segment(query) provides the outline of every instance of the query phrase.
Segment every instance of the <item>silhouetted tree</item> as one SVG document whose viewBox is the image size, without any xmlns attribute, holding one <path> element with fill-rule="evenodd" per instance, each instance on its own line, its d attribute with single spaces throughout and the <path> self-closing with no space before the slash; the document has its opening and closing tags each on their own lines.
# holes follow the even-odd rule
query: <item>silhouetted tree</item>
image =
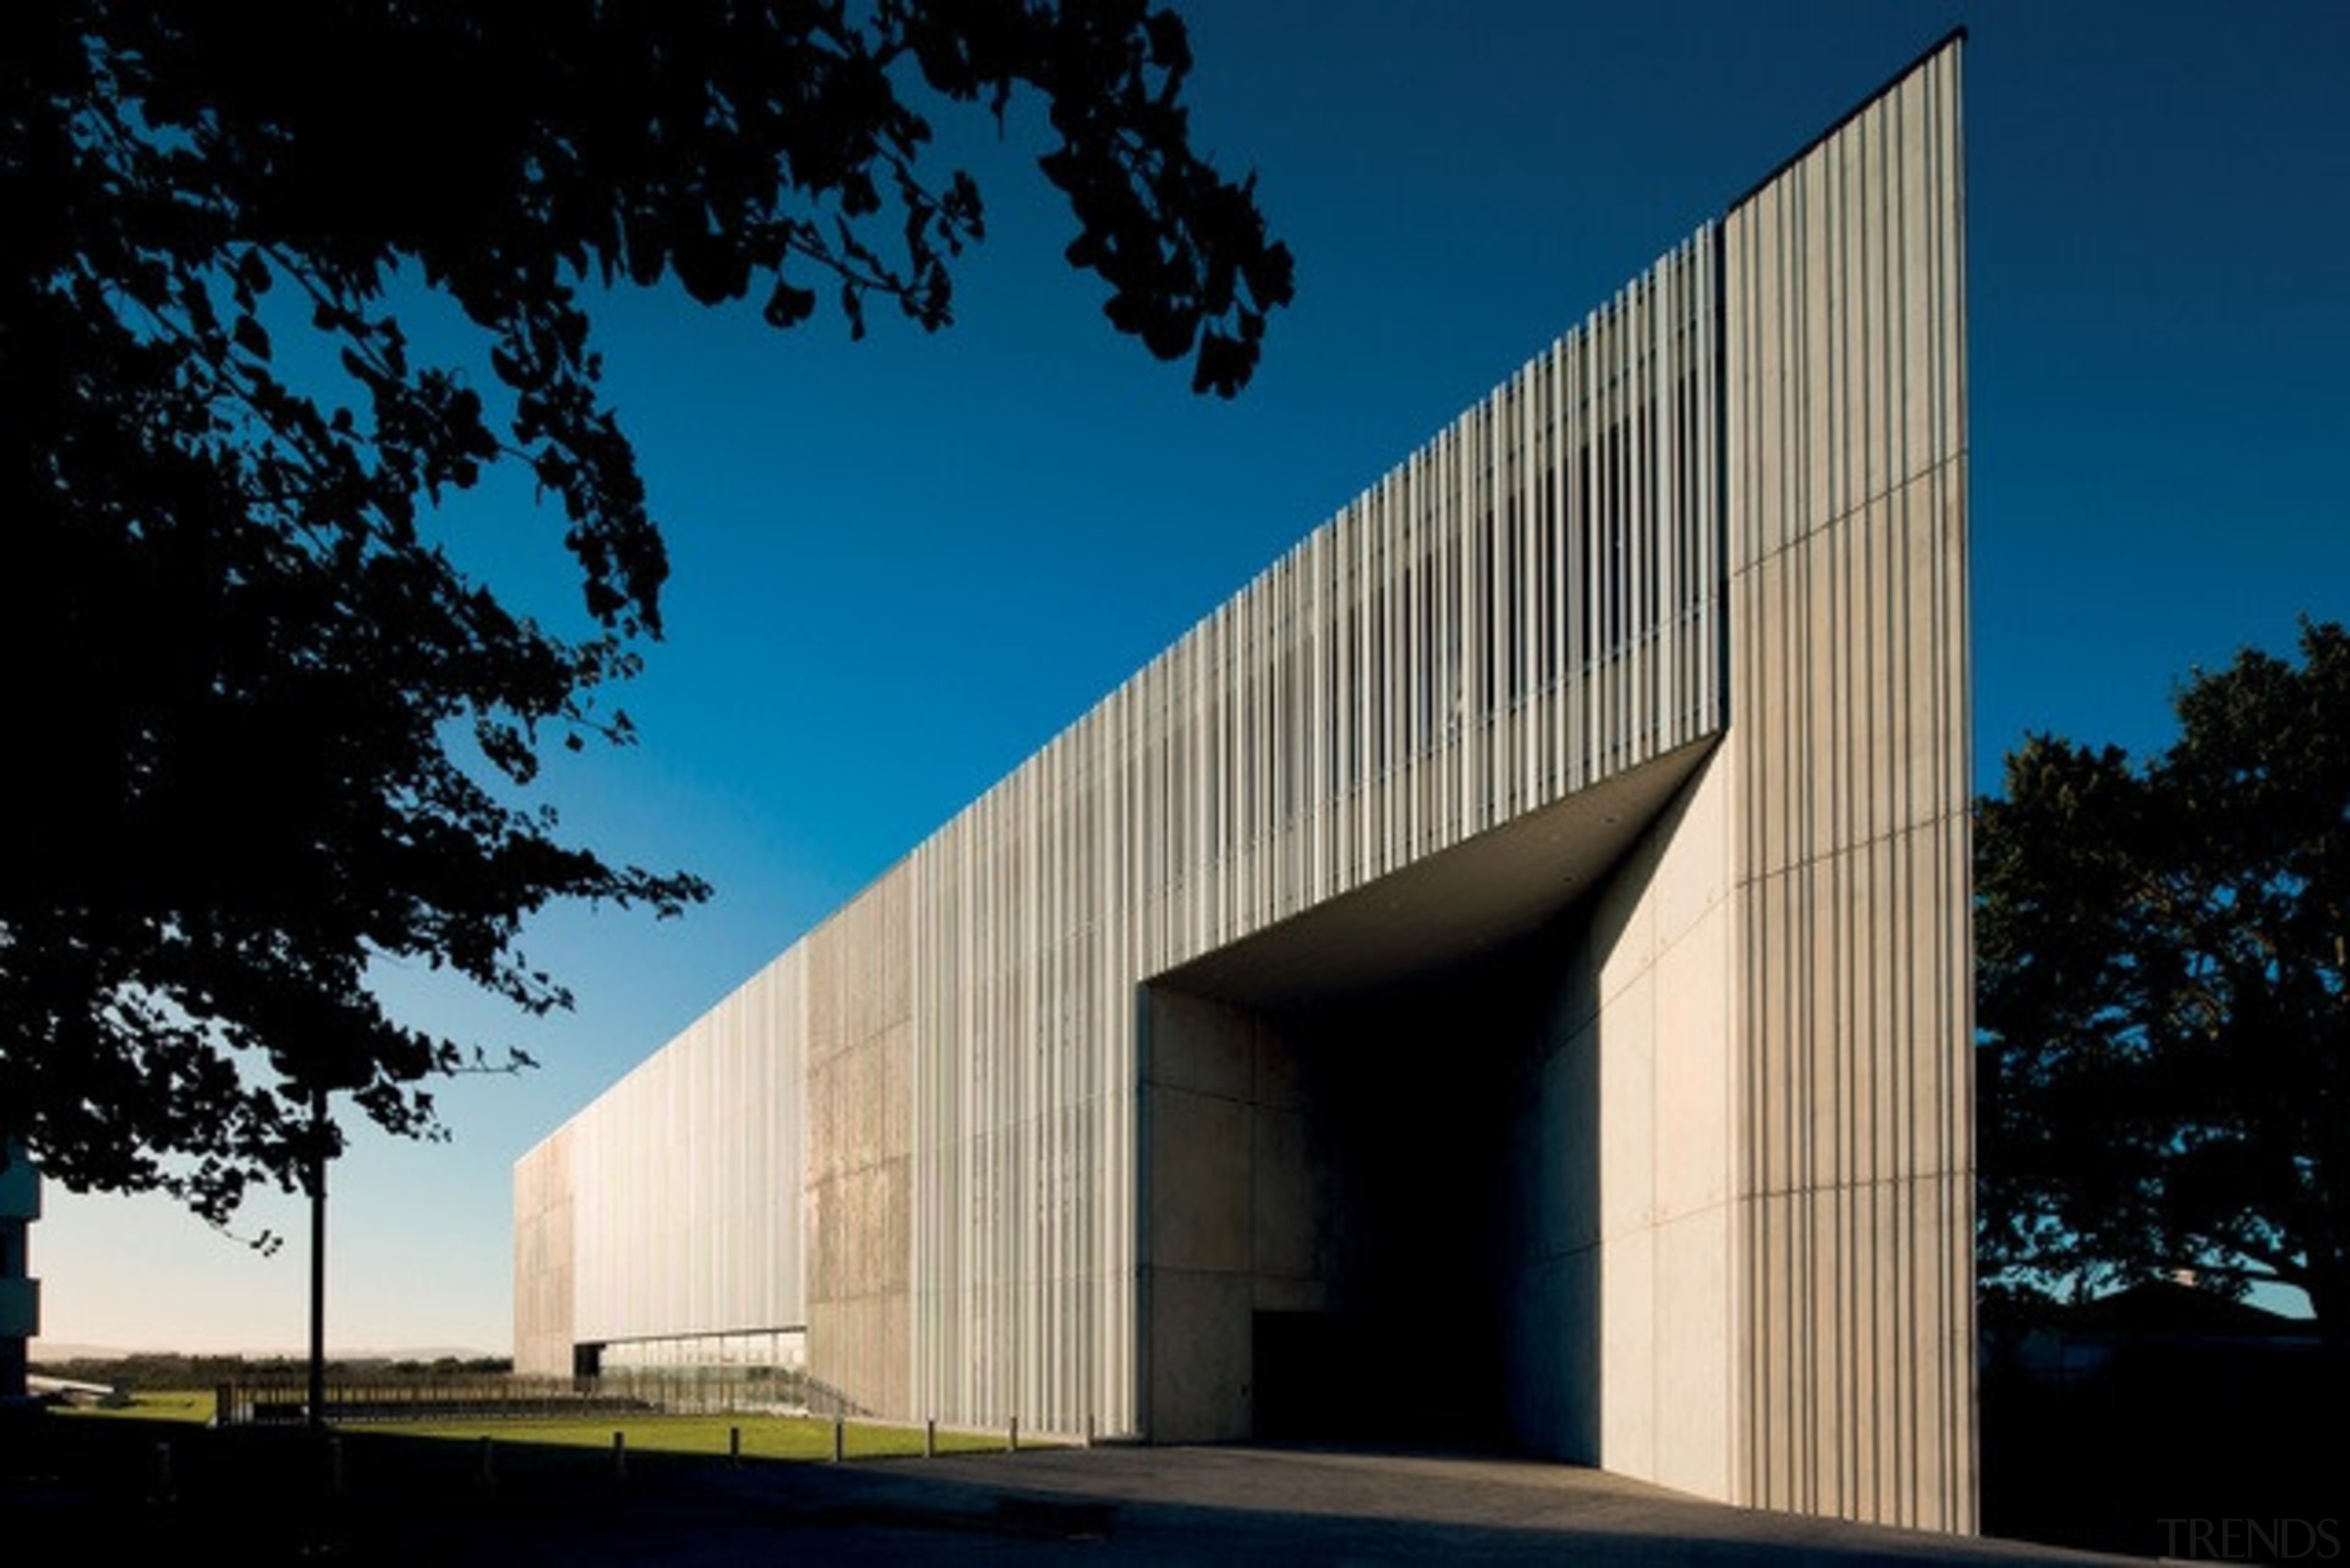
<svg viewBox="0 0 2350 1568">
<path fill-rule="evenodd" d="M 924 108 L 1042 96 L 1054 142 L 1039 162 L 1077 218 L 1068 260 L 1107 281 L 1106 314 L 1161 358 L 1190 358 L 1194 387 L 1231 395 L 1252 373 L 1266 315 L 1291 297 L 1291 258 L 1270 239 L 1252 196 L 1191 151 L 1181 91 L 1191 63 L 1184 27 L 1138 0 L 783 0 L 763 5 L 565 0 L 507 6 L 445 0 L 25 0 L 0 7 L 0 541 L 10 599 L 0 647 L 19 685 L 0 851 L 0 1126 L 70 1188 L 166 1189 L 218 1221 L 256 1179 L 292 1188 L 339 1137 L 307 1114 L 309 1090 L 344 1092 L 394 1133 L 432 1135 L 434 1076 L 498 1060 L 389 1016 L 365 983 L 375 958 L 443 966 L 532 1013 L 569 1002 L 515 946 L 520 921 L 552 900 L 584 899 L 675 913 L 707 894 L 695 876 L 610 865 L 520 799 L 545 745 L 631 738 L 607 691 L 658 633 L 666 555 L 620 420 L 601 398 L 588 309 L 597 289 L 675 278 L 704 305 L 757 295 L 767 323 L 794 326 L 830 291 L 856 330 L 877 300 L 933 329 L 949 320 L 952 259 L 981 232 L 981 197 L 965 173 L 937 166 Z M 585 634 L 562 635 L 509 610 L 439 548 L 433 508 L 505 464 L 558 506 L 585 589 Z M 428 362 L 394 308 L 432 296 L 457 308 L 479 359 Z"/>
<path fill-rule="evenodd" d="M 2007 758 L 2005 795 L 1977 804 L 1976 935 L 1979 958 L 1980 1241 L 1985 1279 L 2112 1285 L 2186 1269 L 2230 1294 L 2263 1280 L 2304 1289 L 2328 1338 L 2339 1339 L 2350 1301 L 2350 641 L 2340 625 L 2302 623 L 2298 665 L 2248 650 L 2223 670 L 2196 673 L 2176 695 L 2179 740 L 2144 763 L 2051 736 L 2033 736 Z"/>
</svg>

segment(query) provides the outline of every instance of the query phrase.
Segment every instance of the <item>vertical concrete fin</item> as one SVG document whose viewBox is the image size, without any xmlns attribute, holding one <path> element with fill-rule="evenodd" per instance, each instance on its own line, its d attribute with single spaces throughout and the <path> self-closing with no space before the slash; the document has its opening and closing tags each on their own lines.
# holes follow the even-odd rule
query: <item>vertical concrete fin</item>
<svg viewBox="0 0 2350 1568">
<path fill-rule="evenodd" d="M 1763 1506 L 1946 1529 L 1973 1528 L 1971 1054 L 1964 236 L 1958 39 L 1953 38 L 1741 202 L 1725 219 L 1732 757 L 1738 769 L 1743 1117 L 1738 1239 L 1743 1293 L 1740 1498 Z"/>
</svg>

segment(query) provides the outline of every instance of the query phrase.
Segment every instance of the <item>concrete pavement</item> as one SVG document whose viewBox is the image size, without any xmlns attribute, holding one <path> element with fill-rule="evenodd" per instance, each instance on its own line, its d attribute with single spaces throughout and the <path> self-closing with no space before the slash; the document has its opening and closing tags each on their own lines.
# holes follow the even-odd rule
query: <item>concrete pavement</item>
<svg viewBox="0 0 2350 1568">
<path fill-rule="evenodd" d="M 470 1562 L 715 1565 L 790 1561 L 834 1563 L 1080 1561 L 1100 1562 L 1732 1564 L 2067 1563 L 2129 1561 L 2032 1545 L 1908 1531 L 1730 1507 L 1594 1471 L 1523 1460 L 1223 1446 L 1030 1450 L 1017 1454 L 701 1470 L 687 1484 L 622 1509 L 595 1508 L 514 1530 L 468 1527 L 442 1536 L 423 1520 L 375 1545 L 443 1568 Z"/>
</svg>

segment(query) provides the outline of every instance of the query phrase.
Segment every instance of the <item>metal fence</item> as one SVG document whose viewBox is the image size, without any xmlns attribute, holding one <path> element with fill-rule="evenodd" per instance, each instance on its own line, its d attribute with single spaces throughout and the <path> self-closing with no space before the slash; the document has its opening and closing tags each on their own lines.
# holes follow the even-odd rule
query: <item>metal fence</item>
<svg viewBox="0 0 2350 1568">
<path fill-rule="evenodd" d="M 566 1417 L 645 1413 L 712 1414 L 728 1412 L 858 1414 L 795 1371 L 764 1368 L 690 1369 L 631 1369 L 599 1376 L 568 1379 L 493 1376 L 334 1380 L 326 1386 L 323 1417 L 332 1423 Z M 309 1417 L 307 1379 L 291 1375 L 218 1384 L 216 1424 L 233 1427 L 301 1424 Z"/>
</svg>

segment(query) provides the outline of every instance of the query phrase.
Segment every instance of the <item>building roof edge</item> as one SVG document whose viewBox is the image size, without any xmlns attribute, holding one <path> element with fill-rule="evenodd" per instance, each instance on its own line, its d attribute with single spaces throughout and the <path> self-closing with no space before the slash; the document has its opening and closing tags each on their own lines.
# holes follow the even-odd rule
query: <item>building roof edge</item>
<svg viewBox="0 0 2350 1568">
<path fill-rule="evenodd" d="M 1968 39 L 1968 28 L 1963 23 L 1949 29 L 1884 80 L 1879 85 L 1855 102 L 1850 108 L 1777 163 L 1727 204 L 1719 216 L 1727 218 L 1824 143 L 1831 139 L 1931 59 Z"/>
</svg>

